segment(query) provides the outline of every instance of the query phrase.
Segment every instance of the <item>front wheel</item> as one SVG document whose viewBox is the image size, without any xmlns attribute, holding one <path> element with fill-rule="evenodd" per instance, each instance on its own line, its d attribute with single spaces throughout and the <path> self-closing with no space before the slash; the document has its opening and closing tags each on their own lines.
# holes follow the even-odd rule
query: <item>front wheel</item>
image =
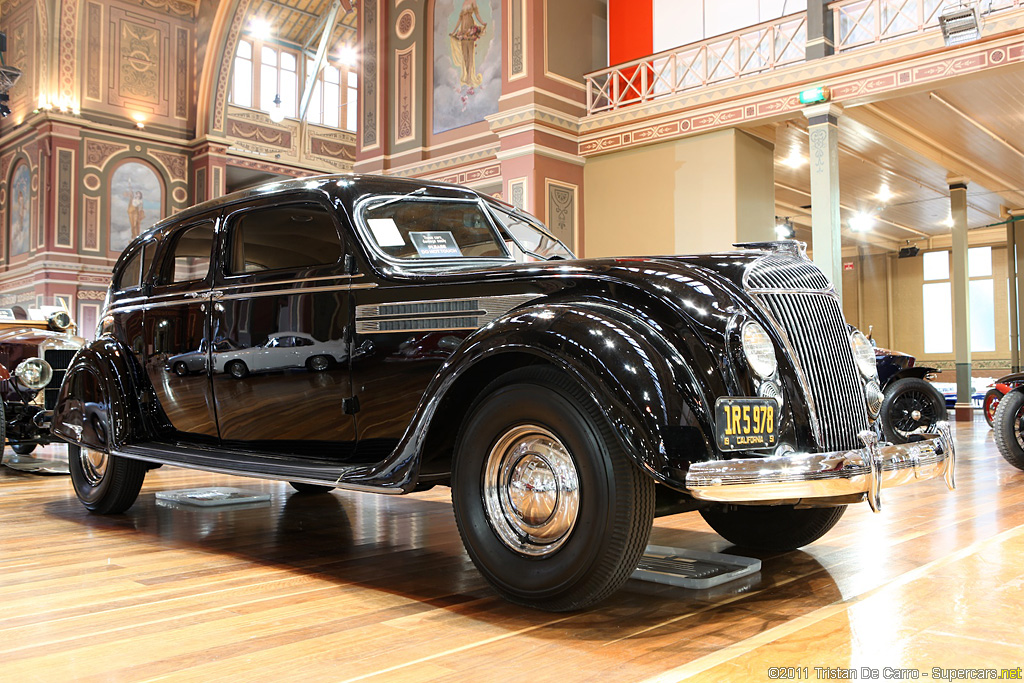
<svg viewBox="0 0 1024 683">
<path fill-rule="evenodd" d="M 174 373 L 180 377 L 188 376 L 189 370 L 187 364 L 183 361 L 177 361 L 174 366 Z"/>
<path fill-rule="evenodd" d="M 994 439 L 1001 455 L 1009 464 L 1024 471 L 1024 391 L 1011 391 L 1000 399 L 993 420 L 993 427 Z"/>
<path fill-rule="evenodd" d="M 226 370 L 230 376 L 236 379 L 241 379 L 249 375 L 249 370 L 244 362 L 240 360 L 233 360 L 226 365 Z"/>
<path fill-rule="evenodd" d="M 584 389 L 564 374 L 547 367 L 529 367 L 509 372 L 490 384 L 472 406 L 457 438 L 452 477 L 452 497 L 457 524 L 468 554 L 481 573 L 499 593 L 512 602 L 550 611 L 578 610 L 606 598 L 630 577 L 645 548 L 654 515 L 654 483 L 627 458 L 607 421 Z"/>
<path fill-rule="evenodd" d="M 909 377 L 897 381 L 886 387 L 879 415 L 883 432 L 887 440 L 896 443 L 907 443 L 913 435 L 935 432 L 937 423 L 947 419 L 947 413 L 944 396 L 929 382 L 921 378 Z"/>
<path fill-rule="evenodd" d="M 71 478 L 75 492 L 79 499 L 89 511 L 99 514 L 119 514 L 130 508 L 137 498 L 142 486 L 146 472 L 146 463 L 109 454 L 100 450 L 68 444 L 68 459 Z"/>
<path fill-rule="evenodd" d="M 328 370 L 334 361 L 330 357 L 323 355 L 315 355 L 306 360 L 307 369 L 313 372 L 322 372 Z"/>
<path fill-rule="evenodd" d="M 994 424 L 994 415 L 1004 394 L 997 388 L 991 388 L 985 395 L 983 402 L 983 413 L 989 427 L 992 428 Z"/>
<path fill-rule="evenodd" d="M 777 552 L 789 551 L 809 544 L 820 538 L 834 526 L 845 512 L 846 506 L 798 509 L 791 506 L 722 506 L 700 510 L 700 514 L 712 529 L 727 540 L 740 547 Z"/>
</svg>

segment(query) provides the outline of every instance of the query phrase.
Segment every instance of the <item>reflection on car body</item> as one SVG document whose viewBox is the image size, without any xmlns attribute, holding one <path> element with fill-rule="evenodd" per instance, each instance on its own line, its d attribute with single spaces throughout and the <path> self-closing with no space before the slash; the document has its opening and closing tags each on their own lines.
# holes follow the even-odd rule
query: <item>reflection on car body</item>
<svg viewBox="0 0 1024 683">
<path fill-rule="evenodd" d="M 277 183 L 203 203 L 162 222 L 130 244 L 116 266 L 98 340 L 81 352 L 62 386 L 53 430 L 76 443 L 70 467 L 77 495 L 93 512 L 121 512 L 135 501 L 149 462 L 287 480 L 302 492 L 340 487 L 395 495 L 449 484 L 459 529 L 470 557 L 498 592 L 516 602 L 553 610 L 577 609 L 607 597 L 632 574 L 658 508 L 660 513 L 696 511 L 733 543 L 780 551 L 811 543 L 835 525 L 846 505 L 865 501 L 880 510 L 883 490 L 942 477 L 953 486 L 954 447 L 945 426 L 914 444 L 884 445 L 875 432 L 879 383 L 871 342 L 847 327 L 832 286 L 795 241 L 749 244 L 734 252 L 696 256 L 579 260 L 533 216 L 464 187 L 351 174 Z M 205 371 L 176 375 L 168 361 L 204 348 L 205 340 L 231 340 L 232 350 L 211 349 Z M 102 405 L 107 424 L 92 425 L 84 405 Z"/>
</svg>

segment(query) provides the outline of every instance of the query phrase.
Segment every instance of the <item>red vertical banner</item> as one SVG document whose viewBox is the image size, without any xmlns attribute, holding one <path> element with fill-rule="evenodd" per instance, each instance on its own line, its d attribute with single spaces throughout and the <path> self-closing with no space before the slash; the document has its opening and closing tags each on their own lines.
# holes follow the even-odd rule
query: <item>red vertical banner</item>
<svg viewBox="0 0 1024 683">
<path fill-rule="evenodd" d="M 651 55 L 653 51 L 653 0 L 609 0 L 608 8 L 609 44 L 609 65 L 621 64 Z M 616 86 L 619 105 L 642 100 L 644 93 L 644 69 L 634 68 L 623 71 L 617 79 Z"/>
</svg>

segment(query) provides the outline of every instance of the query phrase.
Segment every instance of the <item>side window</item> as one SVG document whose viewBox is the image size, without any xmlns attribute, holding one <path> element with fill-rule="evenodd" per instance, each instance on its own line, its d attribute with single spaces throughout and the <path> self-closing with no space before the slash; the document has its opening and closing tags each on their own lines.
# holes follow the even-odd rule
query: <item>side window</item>
<svg viewBox="0 0 1024 683">
<path fill-rule="evenodd" d="M 122 290 L 139 286 L 140 281 L 142 258 L 143 250 L 138 250 L 129 260 L 122 269 L 117 284 L 117 289 Z"/>
<path fill-rule="evenodd" d="M 155 284 L 164 285 L 189 282 L 203 279 L 208 275 L 214 236 L 214 223 L 210 221 L 191 226 L 172 238 L 174 241 L 170 250 L 165 257 Z"/>
<path fill-rule="evenodd" d="M 315 203 L 296 203 L 245 211 L 237 216 L 231 226 L 229 275 L 241 275 L 264 271 L 291 270 L 335 264 L 340 260 L 343 252 L 342 242 L 334 218 L 328 210 Z"/>
</svg>

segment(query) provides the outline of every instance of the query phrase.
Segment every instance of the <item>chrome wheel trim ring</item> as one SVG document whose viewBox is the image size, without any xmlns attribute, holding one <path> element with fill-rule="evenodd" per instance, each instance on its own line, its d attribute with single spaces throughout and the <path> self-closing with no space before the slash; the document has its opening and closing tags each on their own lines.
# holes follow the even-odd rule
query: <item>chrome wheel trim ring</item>
<svg viewBox="0 0 1024 683">
<path fill-rule="evenodd" d="M 326 358 L 322 356 L 315 356 L 311 359 L 310 364 L 311 368 L 315 371 L 321 371 L 326 370 L 328 366 L 328 362 Z"/>
<path fill-rule="evenodd" d="M 483 473 L 483 488 L 484 510 L 490 525 L 504 545 L 518 554 L 531 557 L 543 557 L 556 552 L 570 536 L 579 515 L 580 488 L 578 471 L 570 453 L 558 437 L 543 427 L 527 424 L 510 428 L 499 437 L 487 455 Z"/>
<path fill-rule="evenodd" d="M 79 460 L 85 478 L 90 485 L 95 486 L 99 485 L 104 479 L 107 469 L 109 460 L 108 456 L 105 452 L 90 448 L 84 447 L 80 447 Z"/>
</svg>

